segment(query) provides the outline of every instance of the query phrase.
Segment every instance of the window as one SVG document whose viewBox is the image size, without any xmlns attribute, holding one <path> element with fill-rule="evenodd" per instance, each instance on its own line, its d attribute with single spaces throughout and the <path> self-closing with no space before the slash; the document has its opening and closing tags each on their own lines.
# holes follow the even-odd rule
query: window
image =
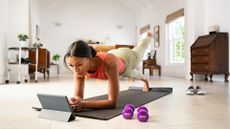
<svg viewBox="0 0 230 129">
<path fill-rule="evenodd" d="M 173 21 L 168 23 L 168 43 L 169 59 L 169 63 L 171 64 L 180 63 L 184 63 L 184 16 L 182 16 Z"/>
</svg>

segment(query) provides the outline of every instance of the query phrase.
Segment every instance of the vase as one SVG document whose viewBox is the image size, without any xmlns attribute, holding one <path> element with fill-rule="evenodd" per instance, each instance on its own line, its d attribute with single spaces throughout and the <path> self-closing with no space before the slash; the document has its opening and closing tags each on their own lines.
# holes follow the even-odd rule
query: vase
<svg viewBox="0 0 230 129">
<path fill-rule="evenodd" d="M 28 42 L 26 41 L 20 41 L 19 43 L 21 48 L 29 47 L 28 46 Z"/>
</svg>

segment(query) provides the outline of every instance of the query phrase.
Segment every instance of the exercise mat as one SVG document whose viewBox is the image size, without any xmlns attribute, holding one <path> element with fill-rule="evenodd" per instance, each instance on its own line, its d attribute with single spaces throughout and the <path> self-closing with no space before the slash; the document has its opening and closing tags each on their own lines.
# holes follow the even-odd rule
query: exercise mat
<svg viewBox="0 0 230 129">
<path fill-rule="evenodd" d="M 138 107 L 152 101 L 172 93 L 173 89 L 168 87 L 161 87 L 149 88 L 151 89 L 147 92 L 143 92 L 142 89 L 141 89 L 137 87 L 129 87 L 129 89 L 124 91 L 120 91 L 118 98 L 118 100 L 117 105 L 115 109 L 109 109 L 91 110 L 84 110 L 74 114 L 77 116 L 85 117 L 90 118 L 98 119 L 103 120 L 108 120 L 121 114 L 123 109 L 126 104 L 132 104 L 136 107 Z M 87 100 L 96 100 L 107 99 L 108 94 L 105 95 L 103 95 L 90 98 L 86 99 Z"/>
</svg>

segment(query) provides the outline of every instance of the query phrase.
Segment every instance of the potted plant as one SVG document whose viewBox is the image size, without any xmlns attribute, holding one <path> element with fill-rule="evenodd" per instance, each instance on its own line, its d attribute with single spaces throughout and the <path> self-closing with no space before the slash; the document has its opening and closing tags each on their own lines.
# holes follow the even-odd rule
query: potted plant
<svg viewBox="0 0 230 129">
<path fill-rule="evenodd" d="M 20 47 L 28 47 L 28 45 L 26 41 L 28 38 L 29 37 L 25 34 L 19 34 L 18 36 L 20 43 Z"/>
<path fill-rule="evenodd" d="M 61 56 L 60 55 L 56 53 L 57 54 L 54 54 L 52 58 L 55 63 L 57 63 L 57 61 L 59 61 Z"/>
</svg>

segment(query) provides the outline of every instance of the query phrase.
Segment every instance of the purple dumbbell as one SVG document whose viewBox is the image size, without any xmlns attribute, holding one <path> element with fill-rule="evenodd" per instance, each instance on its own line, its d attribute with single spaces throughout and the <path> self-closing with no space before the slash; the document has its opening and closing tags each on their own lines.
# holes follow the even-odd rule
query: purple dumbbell
<svg viewBox="0 0 230 129">
<path fill-rule="evenodd" d="M 134 113 L 135 108 L 133 104 L 127 104 L 126 103 L 125 108 L 128 107 L 132 108 L 132 109 Z"/>
<path fill-rule="evenodd" d="M 137 117 L 140 122 L 147 122 L 149 118 L 148 111 L 148 109 L 146 107 L 142 106 L 138 108 L 137 113 Z"/>
<path fill-rule="evenodd" d="M 137 113 L 140 111 L 138 110 L 142 110 L 141 109 L 146 111 L 147 113 L 148 111 L 148 109 L 144 106 L 142 106 L 137 109 Z"/>
<path fill-rule="evenodd" d="M 124 110 L 122 112 L 123 117 L 126 119 L 132 119 L 134 112 L 135 108 L 134 105 L 130 104 L 127 104 L 124 108 Z"/>
</svg>

